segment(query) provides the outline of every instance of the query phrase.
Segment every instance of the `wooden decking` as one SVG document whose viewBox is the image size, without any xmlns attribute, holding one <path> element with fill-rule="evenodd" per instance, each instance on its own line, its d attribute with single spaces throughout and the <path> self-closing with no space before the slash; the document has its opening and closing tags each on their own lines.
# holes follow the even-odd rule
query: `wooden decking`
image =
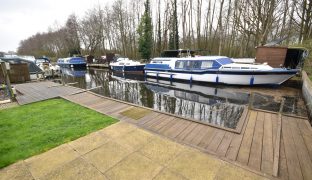
<svg viewBox="0 0 312 180">
<path fill-rule="evenodd" d="M 272 176 L 275 174 L 278 178 L 285 179 L 312 179 L 312 170 L 311 158 L 312 156 L 312 129 L 307 120 L 291 117 L 279 115 L 275 113 L 251 110 L 249 111 L 240 134 L 186 120 L 157 112 L 152 111 L 143 117 L 137 120 L 122 115 L 122 112 L 126 111 L 132 108 L 139 108 L 132 105 L 120 102 L 93 94 L 88 92 L 63 97 L 66 99 L 97 111 L 135 124 L 140 127 L 171 139 L 178 142 L 197 148 L 205 152 L 215 155 L 224 160 L 228 161 L 256 172 Z"/>
<path fill-rule="evenodd" d="M 76 88 L 68 86 L 62 86 L 59 84 L 47 81 L 43 81 L 45 82 L 34 82 L 30 83 L 18 84 L 14 85 L 19 94 L 16 98 L 19 104 L 21 105 L 30 103 L 44 100 L 57 97 L 64 95 L 68 95 L 77 92 L 81 91 L 80 90 Z"/>
<path fill-rule="evenodd" d="M 312 179 L 312 129 L 307 119 L 287 116 L 275 113 L 253 110 L 248 111 L 240 133 L 230 131 L 198 123 L 173 116 L 150 110 L 142 115 L 127 116 L 129 111 L 139 113 L 143 113 L 137 106 L 108 98 L 89 92 L 72 93 L 77 91 L 77 89 L 58 89 L 63 98 L 86 107 L 128 122 L 135 124 L 140 127 L 183 144 L 199 149 L 207 153 L 212 154 L 224 160 L 258 173 L 265 174 L 272 178 L 276 177 L 280 179 Z M 38 100 L 47 95 L 48 92 L 35 91 L 37 93 L 31 93 L 27 96 Z M 24 96 L 34 88 L 29 87 L 30 90 L 22 92 Z"/>
</svg>

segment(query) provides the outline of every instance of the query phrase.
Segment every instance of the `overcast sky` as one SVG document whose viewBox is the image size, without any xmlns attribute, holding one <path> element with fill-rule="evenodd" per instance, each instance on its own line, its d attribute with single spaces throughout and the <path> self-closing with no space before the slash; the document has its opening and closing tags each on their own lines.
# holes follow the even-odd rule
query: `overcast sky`
<svg viewBox="0 0 312 180">
<path fill-rule="evenodd" d="M 70 14 L 75 13 L 78 17 L 82 17 L 87 10 L 99 4 L 103 7 L 110 0 L 0 0 L 0 50 L 5 52 L 10 51 L 16 51 L 20 41 L 29 37 L 39 32 L 46 32 L 49 28 L 56 24 L 63 25 Z"/>
</svg>

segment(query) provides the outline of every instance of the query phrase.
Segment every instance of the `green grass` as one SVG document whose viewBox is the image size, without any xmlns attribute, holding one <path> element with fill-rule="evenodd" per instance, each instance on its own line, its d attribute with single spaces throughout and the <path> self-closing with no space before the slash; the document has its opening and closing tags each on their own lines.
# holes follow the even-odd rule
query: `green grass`
<svg viewBox="0 0 312 180">
<path fill-rule="evenodd" d="M 0 110 L 0 168 L 8 165 L 22 159 L 41 153 L 64 143 L 78 138 L 96 130 L 103 128 L 117 122 L 117 120 L 86 108 L 62 99 L 53 99 L 45 101 L 8 109 Z"/>
</svg>

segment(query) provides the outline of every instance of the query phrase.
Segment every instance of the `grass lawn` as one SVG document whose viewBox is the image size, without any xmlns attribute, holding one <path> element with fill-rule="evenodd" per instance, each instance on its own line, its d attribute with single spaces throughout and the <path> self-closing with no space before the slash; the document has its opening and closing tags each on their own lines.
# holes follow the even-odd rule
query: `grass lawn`
<svg viewBox="0 0 312 180">
<path fill-rule="evenodd" d="M 69 141 L 73 140 L 97 130 L 106 127 L 118 121 L 113 118 L 109 117 L 81 106 L 62 99 L 54 99 L 40 102 L 8 109 L 0 110 L 0 168 L 8 165 L 17 161 L 43 152 Z"/>
</svg>

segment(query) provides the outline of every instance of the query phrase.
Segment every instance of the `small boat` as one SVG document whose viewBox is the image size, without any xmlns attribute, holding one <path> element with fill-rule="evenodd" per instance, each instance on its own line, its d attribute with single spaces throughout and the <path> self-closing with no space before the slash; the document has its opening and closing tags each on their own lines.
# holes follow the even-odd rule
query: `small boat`
<svg viewBox="0 0 312 180">
<path fill-rule="evenodd" d="M 86 62 L 84 58 L 80 57 L 69 57 L 67 58 L 62 58 L 58 59 L 57 64 L 58 65 L 61 67 L 72 67 L 70 68 L 79 67 L 86 67 Z"/>
<path fill-rule="evenodd" d="M 44 76 L 47 77 L 56 76 L 54 75 L 59 75 L 60 73 L 60 67 L 57 65 L 53 66 L 50 62 L 50 60 L 46 58 L 37 58 L 39 59 L 35 59 L 35 64 L 44 72 Z"/>
<path fill-rule="evenodd" d="M 213 83 L 219 83 L 233 85 L 279 85 L 294 76 L 299 72 L 299 69 L 273 68 L 265 63 L 261 64 L 236 63 L 230 58 L 223 56 L 198 56 L 190 55 L 185 57 L 160 57 L 152 59 L 150 63 L 145 65 L 145 75 L 147 76 L 159 78 L 168 78 L 172 80 L 176 79 L 180 80 L 195 81 Z"/>
<path fill-rule="evenodd" d="M 143 74 L 144 70 L 145 64 L 141 64 L 141 63 L 136 61 L 130 60 L 127 58 L 119 58 L 114 62 L 110 63 L 111 68 L 113 71 L 128 72 L 142 72 Z"/>
</svg>

